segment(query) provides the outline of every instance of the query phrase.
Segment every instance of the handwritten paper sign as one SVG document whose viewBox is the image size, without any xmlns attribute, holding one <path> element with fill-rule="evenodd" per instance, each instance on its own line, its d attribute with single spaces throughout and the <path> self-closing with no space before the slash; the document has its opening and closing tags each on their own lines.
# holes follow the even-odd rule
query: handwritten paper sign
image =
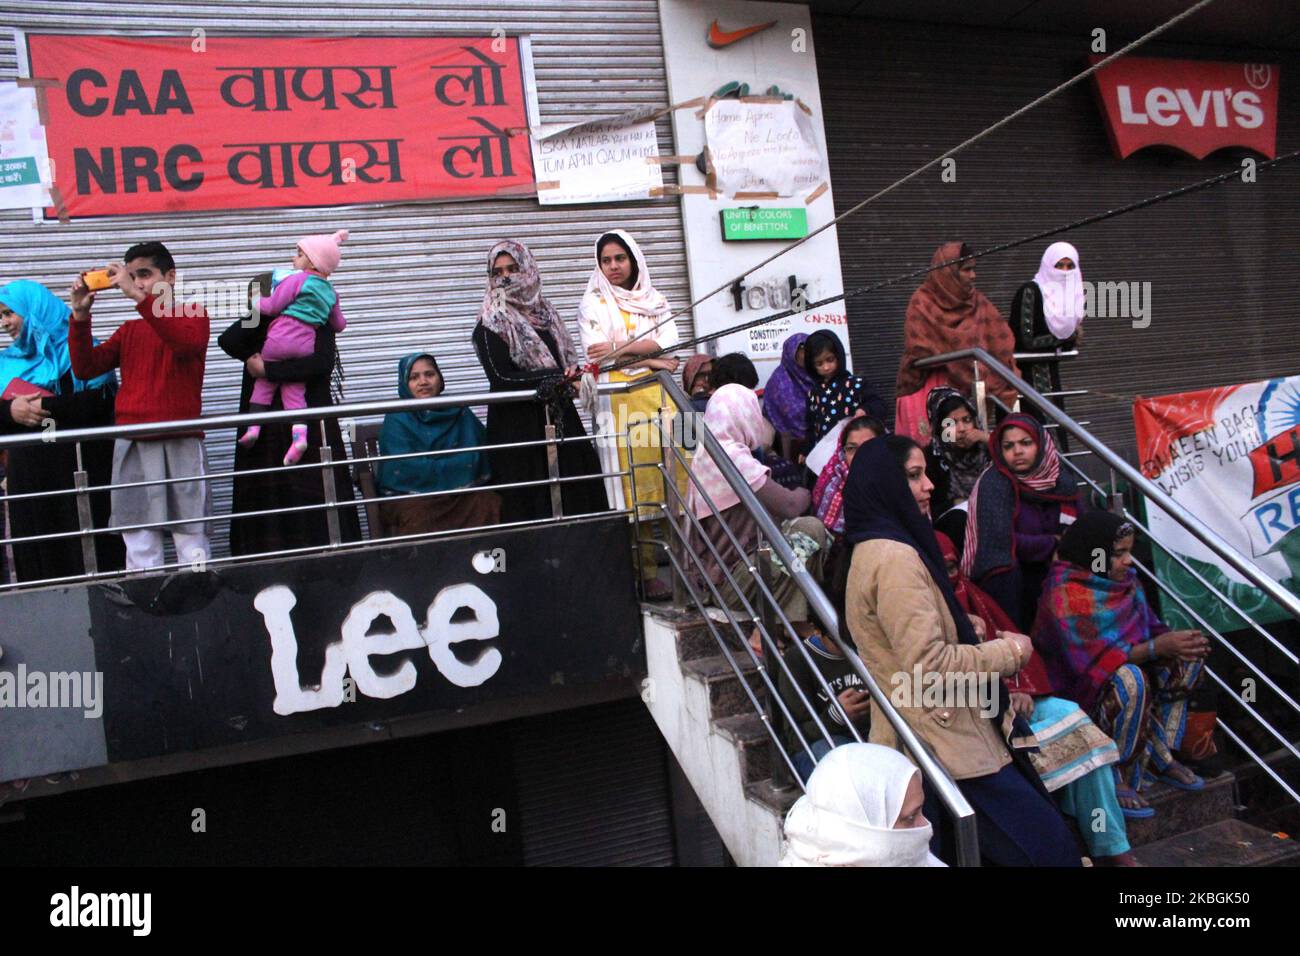
<svg viewBox="0 0 1300 956">
<path fill-rule="evenodd" d="M 40 123 L 35 90 L 21 87 L 12 82 L 0 83 L 0 209 L 42 207 L 51 201 L 48 188 L 51 179 L 44 131 Z"/>
<path fill-rule="evenodd" d="M 810 119 L 794 101 L 763 102 L 726 99 L 716 101 L 705 114 L 705 135 L 715 171 L 717 190 L 733 197 L 739 194 L 768 194 L 782 197 L 803 195 L 818 187 L 825 178 L 824 163 Z"/>
<path fill-rule="evenodd" d="M 537 128 L 531 141 L 539 202 L 543 204 L 562 204 L 647 199 L 651 189 L 663 186 L 661 165 L 647 161 L 659 155 L 655 125 L 652 120 L 628 125 L 613 123 L 584 123 L 577 127 L 551 126 Z"/>
</svg>

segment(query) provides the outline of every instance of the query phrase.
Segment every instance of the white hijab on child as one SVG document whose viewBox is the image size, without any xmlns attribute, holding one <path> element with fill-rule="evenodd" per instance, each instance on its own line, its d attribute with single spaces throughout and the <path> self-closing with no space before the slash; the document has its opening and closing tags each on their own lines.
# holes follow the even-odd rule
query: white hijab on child
<svg viewBox="0 0 1300 956">
<path fill-rule="evenodd" d="M 806 793 L 794 805 L 785 820 L 786 851 L 781 860 L 780 866 L 837 866 L 938 867 L 946 866 L 928 851 L 934 828 L 928 823 L 923 827 L 893 829 L 903 808 L 908 787 L 919 771 L 901 752 L 871 743 L 851 743 L 834 748 L 818 763 L 808 781 Z"/>
<path fill-rule="evenodd" d="M 1066 340 L 1073 336 L 1084 318 L 1086 302 L 1078 253 L 1074 246 L 1066 242 L 1056 242 L 1049 246 L 1043 255 L 1034 280 L 1042 292 L 1046 324 L 1053 335 L 1062 340 Z M 1056 269 L 1056 263 L 1063 258 L 1068 258 L 1076 265 L 1073 270 Z"/>
</svg>

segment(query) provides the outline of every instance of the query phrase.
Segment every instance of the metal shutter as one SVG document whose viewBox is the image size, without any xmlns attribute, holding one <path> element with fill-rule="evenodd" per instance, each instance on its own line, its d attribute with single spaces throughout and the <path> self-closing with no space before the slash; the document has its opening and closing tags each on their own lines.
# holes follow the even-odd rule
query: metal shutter
<svg viewBox="0 0 1300 956">
<path fill-rule="evenodd" d="M 672 815 L 666 761 L 670 759 L 659 731 L 641 702 L 635 699 L 549 715 L 511 725 L 514 751 L 516 798 L 521 816 L 525 865 L 634 865 L 671 866 L 675 861 Z"/>
<path fill-rule="evenodd" d="M 139 216 L 35 226 L 26 210 L 0 211 L 0 279 L 24 277 L 43 282 L 63 298 L 76 272 L 120 256 L 132 241 L 160 239 L 173 251 L 187 280 L 245 279 L 266 269 L 287 264 L 297 237 L 347 226 L 352 232 L 336 282 L 350 325 L 340 340 L 348 401 L 395 397 L 397 358 L 418 348 L 437 354 L 451 394 L 486 387 L 469 339 L 484 292 L 487 249 L 497 238 L 518 238 L 535 250 L 543 273 L 545 293 L 571 323 L 592 267 L 591 244 L 604 229 L 622 225 L 635 235 L 645 252 L 655 284 L 676 308 L 689 302 L 683 230 L 677 199 L 603 205 L 543 207 L 529 197 L 518 200 Z M 185 34 L 199 26 L 214 34 L 482 34 L 498 29 L 530 38 L 542 122 L 573 122 L 668 102 L 657 4 L 651 0 L 622 2 L 613 16 L 608 5 L 590 0 L 496 3 L 333 2 L 325 0 L 310 7 L 269 2 L 209 3 L 60 2 L 4 8 L 0 19 L 6 27 L 45 32 Z M 216 347 L 216 333 L 234 318 L 215 314 L 204 389 L 205 414 L 235 411 L 241 368 Z M 233 461 L 233 432 L 224 430 L 208 436 L 209 470 L 228 471 Z M 96 312 L 95 333 L 107 337 L 129 311 L 113 296 Z M 18 75 L 12 35 L 0 32 L 0 80 Z M 229 514 L 229 480 L 214 483 L 214 513 Z M 674 153 L 669 119 L 657 122 L 661 153 Z M 225 554 L 226 522 L 214 524 L 216 553 Z M 694 334 L 689 316 L 678 318 L 681 338 Z M 675 169 L 665 167 L 666 182 L 675 182 Z"/>
<path fill-rule="evenodd" d="M 1134 448 L 1131 398 L 1293 374 L 1299 336 L 1290 275 L 1300 250 L 1300 163 L 1260 173 L 1256 185 L 1231 183 L 1061 236 L 1078 247 L 1086 281 L 1151 281 L 1151 326 L 1134 330 L 1127 319 L 1088 319 L 1082 356 L 1061 366 L 1064 387 L 1092 389 L 1087 397 L 1066 400 L 1072 416 L 1090 420 L 1097 435 L 1123 455 Z M 1240 166 L 1240 157 L 1221 153 L 1200 162 L 1180 153 L 1146 150 L 1120 162 L 1113 157 L 1092 86 L 1080 84 L 957 156 L 957 182 L 943 184 L 938 167 L 838 226 L 845 286 L 852 289 L 926 265 L 941 241 L 963 239 L 978 249 L 1128 203 Z M 1087 49 L 1079 38 L 815 16 L 814 25 L 829 155 L 837 205 L 844 210 L 1085 68 Z M 855 365 L 888 398 L 893 395 L 906 304 L 919 279 L 847 302 Z M 1145 55 L 1287 64 L 1279 101 L 1278 154 L 1300 148 L 1300 85 L 1293 81 L 1294 53 L 1156 44 L 1144 50 Z M 978 261 L 978 285 L 1005 314 L 1019 285 L 1033 276 L 1049 239 Z M 1112 36 L 1112 50 L 1132 38 Z"/>
</svg>

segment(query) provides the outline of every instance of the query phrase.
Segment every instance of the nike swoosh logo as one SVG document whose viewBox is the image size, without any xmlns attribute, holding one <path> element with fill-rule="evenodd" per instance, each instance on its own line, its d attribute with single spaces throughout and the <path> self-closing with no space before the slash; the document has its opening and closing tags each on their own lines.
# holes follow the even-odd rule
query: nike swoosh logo
<svg viewBox="0 0 1300 956">
<path fill-rule="evenodd" d="M 778 21 L 773 21 L 732 31 L 724 31 L 719 27 L 718 20 L 714 19 L 711 24 L 706 38 L 709 46 L 718 49 L 728 46 L 750 36 L 775 26 Z"/>
</svg>

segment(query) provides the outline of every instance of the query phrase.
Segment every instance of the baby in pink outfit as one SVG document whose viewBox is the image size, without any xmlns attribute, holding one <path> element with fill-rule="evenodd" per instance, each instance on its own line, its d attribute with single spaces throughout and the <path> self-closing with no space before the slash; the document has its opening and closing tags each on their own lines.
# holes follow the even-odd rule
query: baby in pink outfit
<svg viewBox="0 0 1300 956">
<path fill-rule="evenodd" d="M 340 260 L 339 244 L 349 237 L 345 229 L 330 235 L 312 235 L 299 240 L 292 263 L 296 271 L 277 284 L 269 299 L 260 300 L 259 308 L 262 315 L 273 318 L 260 354 L 266 362 L 307 357 L 314 354 L 317 330 L 326 324 L 337 333 L 346 328 L 346 320 L 339 307 L 337 294 L 327 277 L 338 267 Z M 251 394 L 248 411 L 270 411 L 278 389 L 283 409 L 306 409 L 305 382 L 274 382 L 264 378 L 257 378 Z M 307 424 L 295 423 L 292 427 L 292 442 L 284 458 L 285 466 L 299 462 L 307 447 Z M 251 447 L 260 436 L 260 426 L 252 425 L 237 442 L 244 447 Z"/>
</svg>

